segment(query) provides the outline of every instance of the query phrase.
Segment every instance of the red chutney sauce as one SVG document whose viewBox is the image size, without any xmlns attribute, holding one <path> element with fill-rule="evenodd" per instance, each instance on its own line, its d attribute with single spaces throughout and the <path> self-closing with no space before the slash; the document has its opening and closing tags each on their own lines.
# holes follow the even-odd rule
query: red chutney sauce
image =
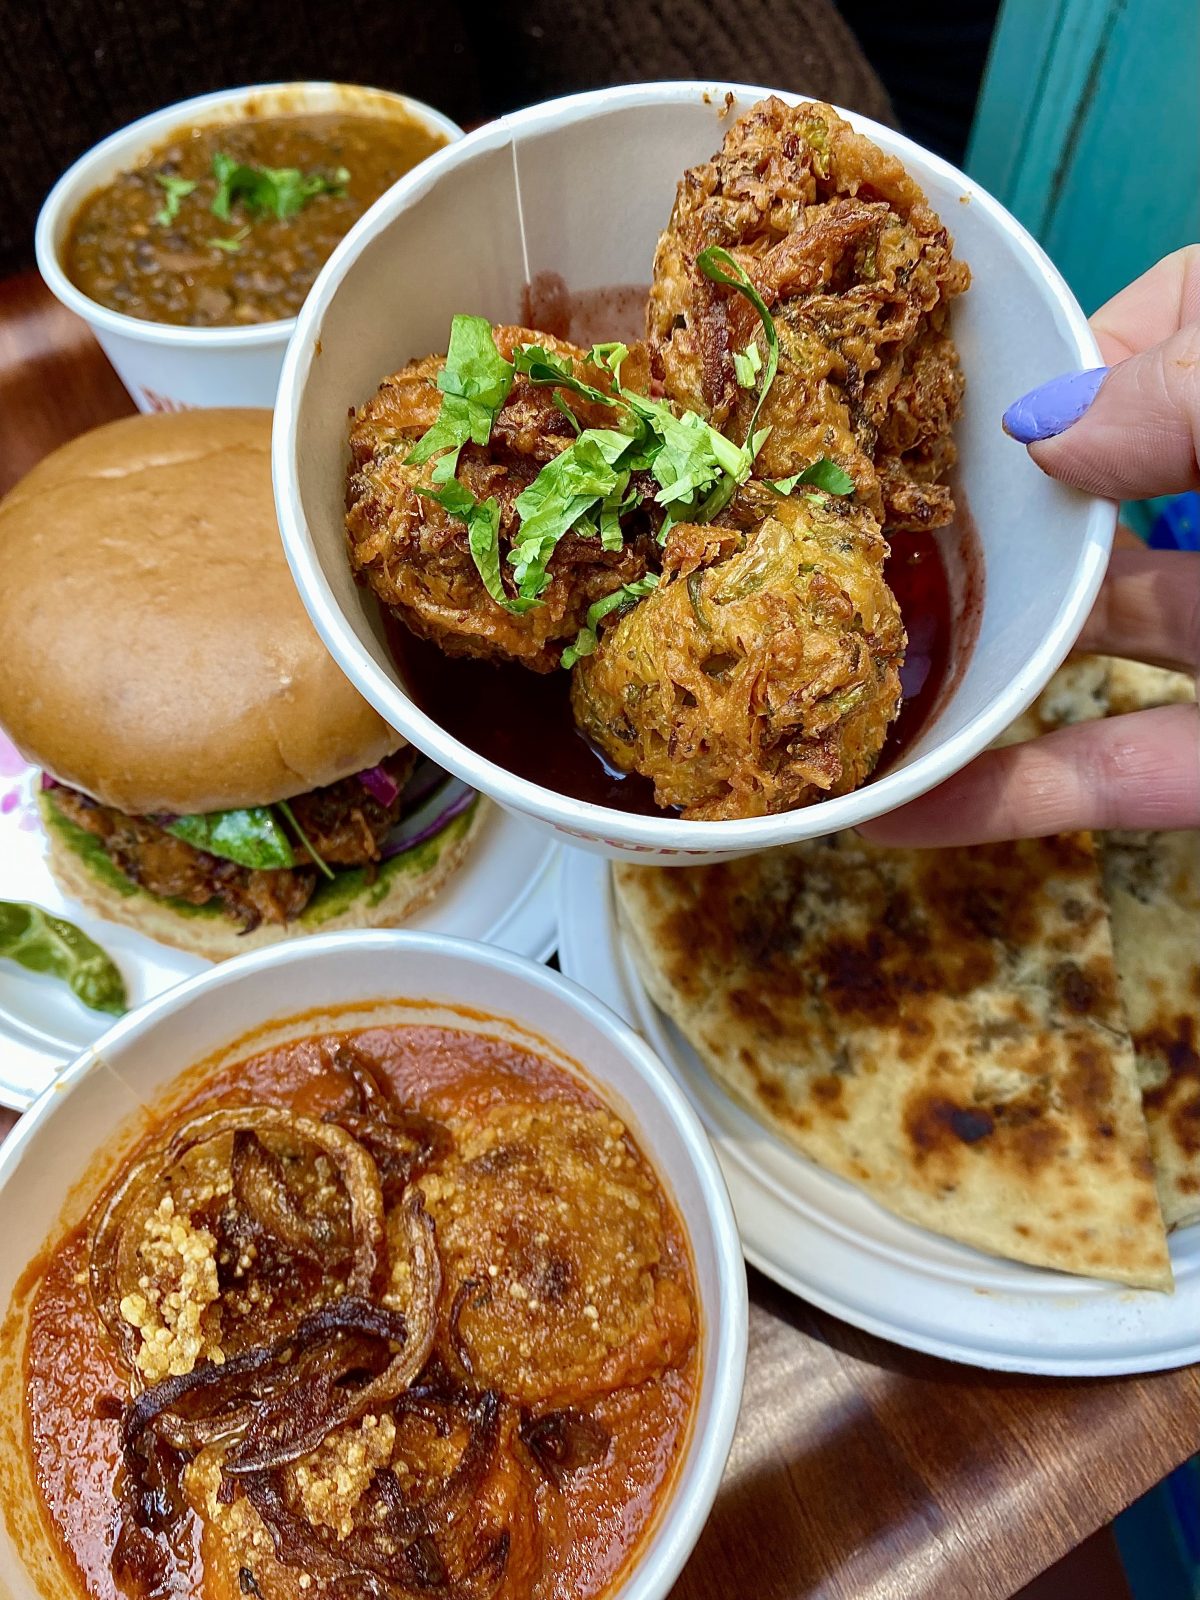
<svg viewBox="0 0 1200 1600">
<path fill-rule="evenodd" d="M 570 1073 L 511 1044 L 463 1028 L 384 1026 L 273 1047 L 223 1071 L 154 1125 L 77 1230 L 33 1263 L 23 1373 L 32 1473 L 65 1571 L 81 1593 L 102 1600 L 198 1595 L 207 1600 L 316 1600 L 325 1596 L 451 1596 L 461 1600 L 587 1600 L 605 1593 L 628 1566 L 666 1498 L 691 1426 L 699 1380 L 700 1314 L 686 1237 L 667 1196 L 621 1120 Z"/>
</svg>

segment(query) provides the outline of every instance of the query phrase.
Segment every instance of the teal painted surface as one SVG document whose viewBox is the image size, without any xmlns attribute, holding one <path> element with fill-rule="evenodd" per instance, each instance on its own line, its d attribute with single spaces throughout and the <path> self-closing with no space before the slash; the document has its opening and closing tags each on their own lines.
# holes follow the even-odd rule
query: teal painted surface
<svg viewBox="0 0 1200 1600">
<path fill-rule="evenodd" d="M 1010 208 L 1042 242 L 1089 313 L 1169 251 L 1200 239 L 1200 3 L 1196 0 L 1004 0 L 967 157 L 967 169 Z"/>
</svg>

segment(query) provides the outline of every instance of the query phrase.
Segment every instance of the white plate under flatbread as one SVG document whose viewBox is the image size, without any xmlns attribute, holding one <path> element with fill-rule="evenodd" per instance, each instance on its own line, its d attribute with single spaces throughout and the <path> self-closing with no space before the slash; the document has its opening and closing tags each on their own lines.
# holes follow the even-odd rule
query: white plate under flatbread
<svg viewBox="0 0 1200 1600">
<path fill-rule="evenodd" d="M 1121 993 L 1132 1035 L 1162 1210 L 1169 1228 L 1200 1220 L 1200 829 L 1160 833 L 1109 832 L 1100 841 L 1103 876 Z M 1186 675 L 1116 658 L 1084 656 L 1068 663 L 1011 732 L 1024 739 L 1070 722 L 1195 700 L 1194 684 Z"/>
<path fill-rule="evenodd" d="M 672 869 L 617 866 L 614 873 L 620 920 L 647 988 L 726 1089 L 810 1159 L 859 1185 L 890 1210 L 944 1236 L 1014 1260 L 1139 1286 L 1169 1289 L 1172 1278 L 1130 1041 L 1121 1008 L 1098 863 L 1087 836 L 949 852 L 882 850 L 848 833 L 716 866 Z"/>
</svg>

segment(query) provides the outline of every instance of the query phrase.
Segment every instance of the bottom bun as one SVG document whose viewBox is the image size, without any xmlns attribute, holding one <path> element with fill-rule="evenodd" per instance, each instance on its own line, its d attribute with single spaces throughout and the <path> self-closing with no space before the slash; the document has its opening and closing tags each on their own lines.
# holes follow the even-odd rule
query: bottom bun
<svg viewBox="0 0 1200 1600">
<path fill-rule="evenodd" d="M 155 895 L 133 883 L 114 864 L 95 837 L 63 815 L 48 790 L 37 797 L 49 840 L 49 867 L 65 894 L 107 920 L 130 926 L 151 939 L 215 961 L 287 939 L 342 929 L 398 926 L 432 900 L 462 862 L 482 827 L 490 804 L 483 796 L 431 839 L 381 864 L 369 883 L 363 869 L 339 869 L 333 882 L 322 879 L 301 916 L 284 924 L 263 923 L 244 933 L 218 903 L 202 906 Z"/>
</svg>

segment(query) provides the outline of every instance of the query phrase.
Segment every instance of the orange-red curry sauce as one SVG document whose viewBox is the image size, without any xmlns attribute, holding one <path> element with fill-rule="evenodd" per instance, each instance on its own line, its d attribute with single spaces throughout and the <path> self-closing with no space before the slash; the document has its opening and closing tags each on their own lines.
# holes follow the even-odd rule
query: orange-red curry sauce
<svg viewBox="0 0 1200 1600">
<path fill-rule="evenodd" d="M 93 1305 L 87 1279 L 88 1235 L 84 1226 L 33 1265 L 40 1278 L 33 1302 L 25 1361 L 27 1417 L 35 1480 L 64 1561 L 85 1593 L 96 1600 L 147 1600 L 145 1593 L 114 1575 L 113 1558 L 118 1528 L 115 1490 L 122 1467 L 115 1410 L 129 1398 L 129 1386 Z M 540 1568 L 533 1579 L 511 1571 L 493 1592 L 504 1600 L 590 1600 L 606 1591 L 631 1557 L 659 1510 L 688 1433 L 698 1386 L 700 1326 L 689 1253 L 680 1223 L 653 1177 L 664 1230 L 663 1267 L 683 1284 L 693 1313 L 693 1334 L 683 1360 L 632 1386 L 587 1401 L 587 1410 L 611 1435 L 607 1456 L 556 1486 L 538 1473 L 532 1458 L 521 1460 L 541 1527 Z M 423 1026 L 386 1026 L 343 1035 L 370 1060 L 379 1080 L 403 1105 L 459 1128 L 508 1106 L 546 1105 L 603 1110 L 602 1103 L 567 1072 L 506 1042 L 463 1031 Z M 330 1060 L 326 1035 L 273 1049 L 230 1067 L 159 1124 L 140 1149 L 152 1147 L 195 1110 L 258 1100 L 317 1119 L 336 1106 L 344 1086 Z M 204 1577 L 201 1521 L 191 1512 L 176 1534 L 172 1582 L 159 1593 L 199 1594 L 206 1600 L 241 1600 Z M 644 1176 L 650 1171 L 629 1140 L 624 1144 Z M 315 1599 L 322 1590 L 301 1584 Z"/>
</svg>

